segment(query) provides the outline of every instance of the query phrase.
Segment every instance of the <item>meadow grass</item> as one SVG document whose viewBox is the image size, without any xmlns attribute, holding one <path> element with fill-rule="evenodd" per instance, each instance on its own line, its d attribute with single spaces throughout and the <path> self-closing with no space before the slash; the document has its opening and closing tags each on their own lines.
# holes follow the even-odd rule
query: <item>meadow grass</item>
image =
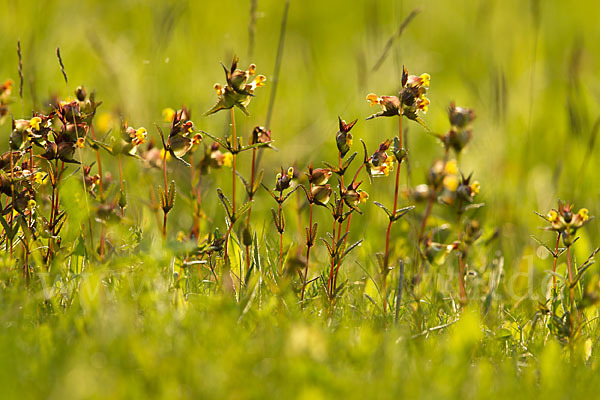
<svg viewBox="0 0 600 400">
<path fill-rule="evenodd" d="M 0 110 L 2 116 L 0 278 L 0 391 L 2 398 L 399 398 L 556 398 L 593 397 L 598 391 L 598 310 L 600 275 L 594 261 L 599 242 L 597 170 L 598 88 L 594 3 L 514 2 L 319 2 L 254 1 L 244 2 L 10 2 L 1 17 Z"/>
</svg>

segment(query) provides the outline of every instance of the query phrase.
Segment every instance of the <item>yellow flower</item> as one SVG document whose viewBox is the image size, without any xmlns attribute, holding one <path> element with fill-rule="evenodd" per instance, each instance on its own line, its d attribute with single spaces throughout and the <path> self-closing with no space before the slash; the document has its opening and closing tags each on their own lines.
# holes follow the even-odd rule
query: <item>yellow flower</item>
<svg viewBox="0 0 600 400">
<path fill-rule="evenodd" d="M 36 201 L 32 199 L 28 201 L 27 209 L 28 208 L 30 210 L 34 210 L 37 205 Z"/>
<path fill-rule="evenodd" d="M 453 192 L 457 190 L 459 183 L 458 177 L 455 175 L 449 175 L 444 177 L 443 182 L 444 187 L 448 190 Z"/>
<path fill-rule="evenodd" d="M 198 133 L 193 136 L 191 140 L 193 145 L 197 145 L 201 143 L 202 139 L 202 135 Z"/>
<path fill-rule="evenodd" d="M 165 149 L 161 149 L 160 153 L 160 157 L 161 161 L 164 160 L 166 155 L 166 161 L 168 161 L 171 159 L 171 155 L 170 152 L 166 151 L 165 153 Z"/>
<path fill-rule="evenodd" d="M 29 122 L 30 127 L 36 130 L 37 131 L 40 129 L 40 125 L 42 121 L 41 118 L 37 117 L 33 117 Z"/>
<path fill-rule="evenodd" d="M 162 114 L 164 122 L 172 122 L 175 116 L 176 112 L 174 109 L 170 108 L 166 108 L 162 110 Z"/>
<path fill-rule="evenodd" d="M 46 183 L 48 178 L 48 174 L 45 174 L 41 172 L 36 172 L 38 173 L 35 173 L 33 178 L 35 183 L 40 184 L 44 184 Z"/>
<path fill-rule="evenodd" d="M 456 160 L 451 160 L 446 163 L 444 172 L 449 175 L 454 175 L 458 173 L 458 170 Z"/>
<path fill-rule="evenodd" d="M 147 131 L 145 128 L 141 127 L 135 131 L 135 136 L 132 141 L 132 143 L 136 146 L 138 146 L 144 143 L 147 135 Z"/>
<path fill-rule="evenodd" d="M 223 163 L 224 166 L 231 167 L 232 165 L 233 158 L 233 154 L 229 152 L 228 152 L 224 154 Z"/>
<path fill-rule="evenodd" d="M 584 222 L 588 220 L 589 218 L 589 213 L 588 209 L 584 208 L 583 208 L 579 210 L 577 214 L 582 221 Z"/>
<path fill-rule="evenodd" d="M 372 93 L 367 95 L 366 99 L 370 102 L 370 106 L 373 106 L 379 104 L 381 100 L 378 96 Z"/>
<path fill-rule="evenodd" d="M 368 193 L 364 191 L 359 191 L 359 201 L 362 203 L 366 203 L 366 202 L 369 197 Z"/>
<path fill-rule="evenodd" d="M 477 181 L 475 181 L 470 185 L 472 196 L 479 194 L 480 190 L 480 183 Z"/>
<path fill-rule="evenodd" d="M 547 220 L 552 223 L 557 221 L 559 216 L 557 212 L 555 210 L 550 210 L 546 216 Z"/>
<path fill-rule="evenodd" d="M 84 148 L 85 146 L 85 138 L 83 137 L 79 137 L 76 142 L 76 146 L 79 148 Z"/>
</svg>

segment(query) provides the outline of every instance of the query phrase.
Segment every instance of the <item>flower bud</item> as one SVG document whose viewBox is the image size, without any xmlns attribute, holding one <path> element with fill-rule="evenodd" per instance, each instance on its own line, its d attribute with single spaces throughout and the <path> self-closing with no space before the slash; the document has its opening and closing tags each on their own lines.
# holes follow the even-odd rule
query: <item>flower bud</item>
<svg viewBox="0 0 600 400">
<path fill-rule="evenodd" d="M 311 197 L 313 201 L 317 204 L 324 205 L 328 203 L 331 195 L 332 194 L 332 190 L 329 184 L 314 186 L 311 190 Z"/>
</svg>

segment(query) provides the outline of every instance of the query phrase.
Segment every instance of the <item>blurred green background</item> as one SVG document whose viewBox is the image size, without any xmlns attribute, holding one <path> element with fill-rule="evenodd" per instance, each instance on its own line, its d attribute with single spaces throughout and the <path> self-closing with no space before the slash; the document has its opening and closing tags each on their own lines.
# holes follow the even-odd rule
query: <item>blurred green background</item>
<svg viewBox="0 0 600 400">
<path fill-rule="evenodd" d="M 599 6 L 596 1 L 393 1 L 291 0 L 277 95 L 270 127 L 278 152 L 265 152 L 262 163 L 268 185 L 281 166 L 316 164 L 337 158 L 334 140 L 339 116 L 348 121 L 358 118 L 353 151 L 363 152 L 357 139 L 363 138 L 373 152 L 380 141 L 397 134 L 393 119 L 363 120 L 375 111 L 365 99 L 366 94 L 397 95 L 403 64 L 412 74 L 431 74 L 430 109 L 424 119 L 434 132 L 444 133 L 449 127 L 445 110 L 451 101 L 476 111 L 473 139 L 461 160 L 461 170 L 481 181 L 482 216 L 487 233 L 499 228 L 495 249 L 504 258 L 507 275 L 535 266 L 540 280 L 552 261 L 530 237 L 533 233 L 550 243 L 554 236 L 536 229 L 545 223 L 533 211 L 547 212 L 559 198 L 590 209 L 590 215 L 599 215 L 597 130 L 600 112 Z M 43 311 L 34 300 L 23 306 L 17 292 L 3 292 L 2 303 L 8 310 L 0 338 L 3 381 L 16 397 L 25 386 L 32 397 L 79 398 L 134 397 L 146 394 L 233 398 L 275 396 L 314 398 L 335 395 L 366 397 L 373 393 L 399 392 L 423 398 L 472 398 L 492 390 L 499 397 L 518 394 L 529 399 L 539 382 L 536 368 L 526 369 L 514 359 L 471 365 L 471 357 L 482 350 L 468 334 L 476 331 L 479 321 L 467 322 L 441 344 L 397 345 L 394 340 L 403 332 L 382 333 L 376 328 L 357 328 L 363 316 L 351 316 L 335 334 L 301 315 L 278 321 L 275 305 L 267 306 L 238 332 L 238 309 L 228 303 L 189 300 L 197 315 L 170 313 L 171 298 L 159 284 L 145 284 L 145 297 L 116 306 L 107 299 L 98 300 L 100 309 L 78 304 L 61 321 L 37 322 L 35 332 L 27 327 Z M 272 83 L 284 2 L 280 0 L 257 0 L 255 24 L 251 24 L 251 1 L 3 1 L 0 16 L 0 80 L 14 80 L 12 112 L 15 117 L 30 117 L 19 105 L 16 43 L 20 38 L 23 50 L 25 111 L 46 106 L 51 95 L 69 96 L 55 56 L 55 47 L 60 47 L 72 90 L 81 83 L 103 101 L 97 118 L 108 111 L 122 115 L 133 127 L 145 126 L 157 141 L 156 123 L 165 107 L 190 106 L 196 127 L 222 137 L 229 132 L 229 113 L 200 117 L 216 100 L 212 84 L 225 81 L 220 62 L 227 64 L 236 53 L 243 68 L 252 63 L 269 79 L 250 104 L 250 118 L 237 112 L 238 133 L 247 138 L 253 127 L 265 123 Z M 442 147 L 417 124 L 407 121 L 410 173 L 401 174 L 405 186 L 422 183 L 433 160 L 441 156 Z M 576 373 L 562 370 L 559 351 L 554 344 L 538 354 L 546 398 L 570 392 Z M 364 216 L 356 217 L 351 234 L 354 240 L 367 236 L 359 257 L 368 258 L 383 249 L 385 214 L 368 203 Z M 142 221 L 144 229 L 159 232 L 144 205 L 149 188 L 135 159 L 124 163 L 130 198 L 129 217 Z M 230 191 L 230 169 L 216 171 L 206 183 L 203 210 L 214 219 L 205 229 L 226 226 L 215 193 L 216 185 Z M 593 220 L 584 228 L 575 252 L 583 260 L 600 241 L 598 222 Z M 393 177 L 363 184 L 373 200 L 391 204 Z M 274 232 L 268 211 L 274 204 L 263 192 L 253 211 L 253 220 Z M 170 220 L 170 233 L 190 228 L 189 206 L 180 200 Z M 417 7 L 420 12 L 394 43 L 379 70 L 372 69 L 406 16 Z M 173 163 L 171 172 L 186 184 L 187 169 Z M 397 226 L 397 237 L 403 236 L 419 222 Z M 107 386 L 88 386 L 98 372 Z M 105 156 L 108 169 L 117 177 L 117 165 Z M 210 385 L 197 382 L 197 373 L 203 370 Z M 0 127 L 7 148 L 10 125 Z M 246 392 L 257 380 L 268 383 Z M 315 383 L 295 392 L 299 382 Z M 152 246 L 150 255 L 161 253 L 160 246 Z M 411 387 L 396 384 L 404 380 L 415 382 Z M 126 258 L 111 268 L 127 267 Z M 520 379 L 528 383 L 528 390 L 521 390 Z M 241 393 L 224 391 L 236 386 Z M 245 154 L 239 164 L 250 163 Z M 431 368 L 444 363 L 448 369 Z M 153 182 L 161 182 L 158 170 Z M 255 33 L 251 42 L 250 24 Z"/>
</svg>

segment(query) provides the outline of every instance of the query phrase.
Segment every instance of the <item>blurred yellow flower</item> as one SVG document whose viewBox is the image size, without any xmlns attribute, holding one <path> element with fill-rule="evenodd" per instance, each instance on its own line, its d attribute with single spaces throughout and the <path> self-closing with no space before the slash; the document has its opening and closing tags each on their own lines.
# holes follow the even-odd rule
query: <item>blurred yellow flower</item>
<svg viewBox="0 0 600 400">
<path fill-rule="evenodd" d="M 163 121 L 166 122 L 172 122 L 175 116 L 176 112 L 174 109 L 170 108 L 166 108 L 162 110 Z"/>
</svg>

